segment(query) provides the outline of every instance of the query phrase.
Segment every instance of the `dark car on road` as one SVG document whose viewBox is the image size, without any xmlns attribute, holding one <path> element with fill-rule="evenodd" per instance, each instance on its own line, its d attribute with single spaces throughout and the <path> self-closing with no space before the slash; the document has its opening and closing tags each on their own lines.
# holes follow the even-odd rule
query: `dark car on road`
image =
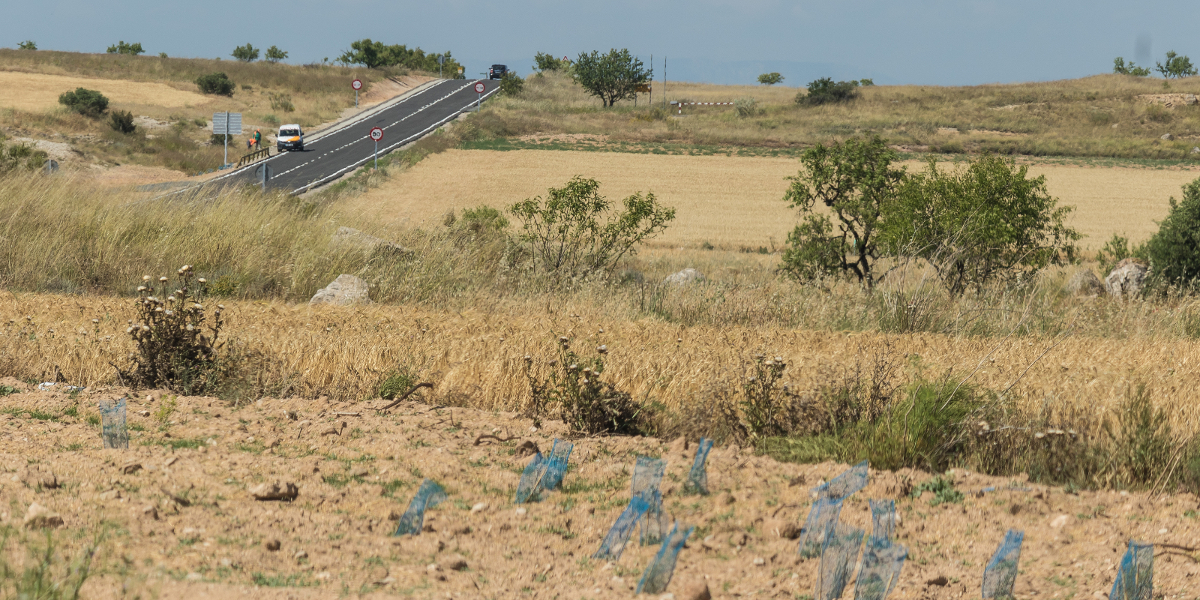
<svg viewBox="0 0 1200 600">
<path fill-rule="evenodd" d="M 494 64 L 489 68 L 488 75 L 488 79 L 495 80 L 502 79 L 507 72 L 507 68 L 506 65 L 500 64 Z"/>
</svg>

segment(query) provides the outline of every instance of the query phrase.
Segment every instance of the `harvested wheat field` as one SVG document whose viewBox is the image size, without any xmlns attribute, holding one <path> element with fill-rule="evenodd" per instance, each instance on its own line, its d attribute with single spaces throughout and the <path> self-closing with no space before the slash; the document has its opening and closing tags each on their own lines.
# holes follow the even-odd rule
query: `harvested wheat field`
<svg viewBox="0 0 1200 600">
<path fill-rule="evenodd" d="M 617 561 L 590 558 L 630 497 L 630 478 L 637 455 L 660 457 L 668 462 L 662 487 L 664 512 L 683 526 L 696 526 L 676 565 L 666 598 L 735 597 L 801 598 L 814 593 L 819 560 L 797 556 L 799 527 L 813 503 L 809 490 L 845 470 L 844 464 L 785 465 L 732 445 L 712 450 L 707 460 L 709 496 L 689 493 L 682 486 L 695 454 L 695 441 L 620 437 L 577 439 L 562 486 L 537 502 L 514 505 L 514 493 L 532 445 L 545 453 L 565 431 L 557 422 L 538 427 L 513 414 L 404 403 L 385 413 L 373 409 L 384 404 L 264 398 L 237 408 L 215 399 L 100 387 L 72 392 L 59 384 L 41 392 L 9 377 L 0 383 L 18 391 L 0 398 L 0 522 L 19 528 L 34 503 L 47 510 L 30 527 L 60 525 L 74 534 L 57 536 L 59 560 L 74 561 L 100 536 L 85 597 L 291 598 L 377 597 L 456 598 L 629 598 L 658 547 L 639 545 L 636 534 Z M 895 540 L 909 551 L 891 599 L 977 598 L 984 566 L 1009 528 L 1026 532 L 1014 593 L 1020 598 L 1105 598 L 1129 538 L 1175 546 L 1158 546 L 1154 577 L 1155 598 L 1196 599 L 1200 568 L 1190 550 L 1200 536 L 1196 496 L 1113 492 L 1072 492 L 956 470 L 946 475 L 963 497 L 914 492 L 928 474 L 872 471 L 868 486 L 847 499 L 840 521 L 870 530 L 867 499 L 896 499 Z M 428 509 L 420 535 L 395 537 L 396 523 L 425 477 L 445 487 L 449 500 Z M 129 449 L 103 449 L 97 403 L 126 396 Z M 9 560 L 29 560 L 18 547 L 37 548 L 46 538 L 30 530 L 17 536 Z"/>
<path fill-rule="evenodd" d="M 499 208 L 527 198 L 545 194 L 548 187 L 559 187 L 576 174 L 601 181 L 601 193 L 614 202 L 636 192 L 653 192 L 660 201 L 677 209 L 677 218 L 654 244 L 696 246 L 706 242 L 721 247 L 781 245 L 796 223 L 796 212 L 781 201 L 790 183 L 785 178 L 798 174 L 799 161 L 789 158 L 701 156 L 526 150 L 508 151 L 452 150 L 427 158 L 392 182 L 347 201 L 346 208 L 392 224 L 427 226 L 439 223 L 446 211 L 487 205 Z M 1200 169 L 1163 169 L 1032 164 L 1030 174 L 1046 176 L 1048 191 L 1063 204 L 1077 207 L 1068 222 L 1085 236 L 1082 246 L 1099 249 L 1116 232 L 1137 243 L 1151 236 L 1168 210 L 1168 198 L 1180 196 L 1180 187 L 1200 177 Z M 902 164 L 911 171 L 923 169 L 923 162 L 907 161 Z"/>
<path fill-rule="evenodd" d="M 34 112 L 50 110 L 59 107 L 58 98 L 63 93 L 81 87 L 99 91 L 110 99 L 112 103 L 123 106 L 152 106 L 168 108 L 181 108 L 206 104 L 213 99 L 196 92 L 182 90 L 162 83 L 76 77 L 5 71 L 0 71 L 0 108 L 14 108 L 18 110 Z"/>
</svg>

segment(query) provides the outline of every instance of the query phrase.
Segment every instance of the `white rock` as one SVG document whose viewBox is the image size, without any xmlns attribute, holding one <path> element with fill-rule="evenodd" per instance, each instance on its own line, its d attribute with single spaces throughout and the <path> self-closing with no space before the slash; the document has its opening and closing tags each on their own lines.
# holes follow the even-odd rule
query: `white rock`
<svg viewBox="0 0 1200 600">
<path fill-rule="evenodd" d="M 1056 517 L 1051 521 L 1050 526 L 1055 529 L 1064 527 L 1068 523 L 1071 518 L 1067 515 L 1063 514 Z"/>
<path fill-rule="evenodd" d="M 341 274 L 331 283 L 317 292 L 310 301 L 310 305 L 323 304 L 331 304 L 341 306 L 360 304 L 370 304 L 369 289 L 367 282 L 353 275 Z"/>
<path fill-rule="evenodd" d="M 664 279 L 663 283 L 672 285 L 681 286 L 705 281 L 704 275 L 699 271 L 693 268 L 688 268 L 668 276 Z"/>
<path fill-rule="evenodd" d="M 485 502 L 481 502 L 472 506 L 470 513 L 478 513 L 486 510 L 489 508 L 489 504 Z"/>
<path fill-rule="evenodd" d="M 50 528 L 60 527 L 64 525 L 64 521 L 60 515 L 35 502 L 29 506 L 23 522 L 24 527 L 31 529 Z"/>
</svg>

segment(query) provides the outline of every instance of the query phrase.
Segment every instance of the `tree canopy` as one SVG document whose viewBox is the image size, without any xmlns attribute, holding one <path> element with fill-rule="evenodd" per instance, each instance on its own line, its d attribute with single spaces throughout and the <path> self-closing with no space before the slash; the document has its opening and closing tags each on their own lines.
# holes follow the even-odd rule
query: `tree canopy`
<svg viewBox="0 0 1200 600">
<path fill-rule="evenodd" d="M 635 97 L 638 88 L 652 81 L 652 69 L 646 69 L 640 59 L 633 57 L 627 49 L 613 49 L 603 56 L 597 51 L 580 54 L 572 67 L 574 79 L 592 95 L 600 98 L 606 107 L 614 105 L 616 101 Z"/>
<path fill-rule="evenodd" d="M 370 68 L 401 67 L 436 73 L 439 69 L 438 56 L 445 56 L 443 68 L 446 73 L 457 73 L 460 65 L 451 55 L 449 51 L 442 54 L 428 53 L 419 48 L 410 49 L 403 45 L 389 45 L 366 38 L 351 43 L 351 49 L 344 52 L 338 60 L 346 64 L 359 64 Z"/>
</svg>

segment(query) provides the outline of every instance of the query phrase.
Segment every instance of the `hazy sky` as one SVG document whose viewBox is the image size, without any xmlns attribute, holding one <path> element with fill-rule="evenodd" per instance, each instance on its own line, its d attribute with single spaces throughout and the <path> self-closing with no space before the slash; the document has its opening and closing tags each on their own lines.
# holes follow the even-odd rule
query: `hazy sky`
<svg viewBox="0 0 1200 600">
<path fill-rule="evenodd" d="M 175 0 L 40 0 L 36 2 L 4 1 L 0 48 L 31 38 L 43 49 L 101 52 L 119 40 L 142 43 L 149 54 L 228 59 L 233 47 L 248 42 L 264 48 L 274 44 L 291 53 L 288 62 L 301 63 L 336 58 L 352 41 L 364 37 L 436 51 L 450 50 L 472 77 L 493 62 L 506 63 L 522 74 L 529 72 L 535 51 L 574 56 L 582 51 L 626 47 L 647 61 L 653 53 L 656 79 L 662 79 L 662 57 L 668 57 L 668 79 L 752 84 L 758 72 L 780 71 L 789 85 L 802 85 L 815 77 L 874 78 L 877 83 L 963 84 L 1064 79 L 1111 71 L 1113 57 L 1119 56 L 1152 66 L 1168 49 L 1200 58 L 1200 37 L 1194 32 L 1200 19 L 1200 3 L 1193 0 L 1124 2 L 1111 1 L 984 0 L 955 2 L 938 0 L 880 1 L 699 0 L 554 2 L 545 0 L 515 0 L 499 3 L 465 0 L 411 2 L 403 0 L 201 0 L 186 2 Z"/>
</svg>

